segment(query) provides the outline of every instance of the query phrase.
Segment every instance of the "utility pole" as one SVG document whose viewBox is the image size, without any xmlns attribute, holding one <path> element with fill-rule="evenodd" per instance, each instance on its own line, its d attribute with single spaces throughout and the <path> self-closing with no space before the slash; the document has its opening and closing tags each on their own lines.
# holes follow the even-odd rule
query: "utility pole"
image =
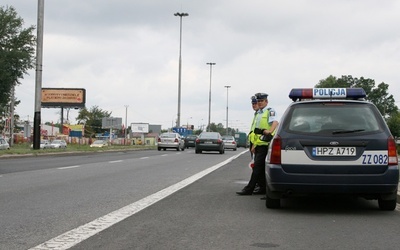
<svg viewBox="0 0 400 250">
<path fill-rule="evenodd" d="M 211 115 L 211 90 L 212 74 L 212 66 L 216 64 L 217 63 L 210 62 L 205 64 L 210 65 L 210 79 L 209 96 L 209 106 L 208 123 L 208 131 L 210 131 Z"/>
<path fill-rule="evenodd" d="M 179 16 L 180 18 L 180 37 L 179 56 L 179 67 L 178 86 L 178 109 L 177 116 L 176 127 L 178 128 L 180 127 L 181 109 L 181 73 L 182 61 L 181 57 L 182 39 L 182 17 L 188 16 L 188 13 L 175 13 L 174 16 Z"/>
<path fill-rule="evenodd" d="M 40 150 L 40 135 L 41 113 L 41 100 L 42 78 L 42 72 L 43 50 L 43 37 L 44 15 L 44 0 L 38 0 L 38 9 L 37 32 L 37 38 L 36 61 L 36 69 L 35 92 L 35 103 L 34 124 L 33 150 Z"/>
<path fill-rule="evenodd" d="M 228 91 L 231 86 L 227 85 L 225 86 L 224 86 L 227 90 L 227 97 L 226 112 L 226 135 L 228 135 Z"/>
</svg>

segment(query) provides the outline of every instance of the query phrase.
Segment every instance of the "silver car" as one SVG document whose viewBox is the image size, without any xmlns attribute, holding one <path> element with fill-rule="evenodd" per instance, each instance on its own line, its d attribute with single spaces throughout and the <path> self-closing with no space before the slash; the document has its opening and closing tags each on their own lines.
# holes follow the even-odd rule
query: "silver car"
<svg viewBox="0 0 400 250">
<path fill-rule="evenodd" d="M 237 144 L 235 138 L 232 136 L 226 135 L 221 137 L 224 142 L 225 149 L 232 149 L 234 151 L 238 150 L 237 149 Z"/>
<path fill-rule="evenodd" d="M 177 151 L 182 150 L 183 152 L 185 148 L 184 145 L 184 141 L 180 135 L 179 133 L 175 133 L 171 132 L 169 133 L 162 133 L 160 136 L 159 135 L 157 148 L 159 152 L 162 148 L 164 151 L 168 148 L 176 149 Z"/>
<path fill-rule="evenodd" d="M 67 148 L 67 142 L 66 144 L 65 140 L 53 140 L 50 145 L 51 148 Z"/>
<path fill-rule="evenodd" d="M 10 147 L 8 143 L 4 138 L 0 138 L 0 150 L 6 149 L 10 149 Z"/>
</svg>

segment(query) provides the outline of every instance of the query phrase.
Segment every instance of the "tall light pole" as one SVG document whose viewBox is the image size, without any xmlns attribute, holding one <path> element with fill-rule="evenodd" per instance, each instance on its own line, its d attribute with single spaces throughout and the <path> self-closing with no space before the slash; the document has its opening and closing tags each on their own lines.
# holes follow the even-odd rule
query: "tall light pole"
<svg viewBox="0 0 400 250">
<path fill-rule="evenodd" d="M 182 62 L 181 57 L 182 39 L 182 17 L 188 16 L 188 13 L 175 13 L 174 16 L 179 16 L 180 18 L 180 37 L 179 56 L 179 67 L 178 86 L 178 107 L 177 116 L 176 127 L 180 127 L 181 106 L 181 66 Z"/>
<path fill-rule="evenodd" d="M 227 89 L 227 98 L 226 113 L 226 135 L 228 135 L 228 91 L 231 86 L 229 85 L 225 85 L 227 86 L 223 86 Z"/>
<path fill-rule="evenodd" d="M 210 62 L 205 64 L 210 65 L 210 80 L 209 97 L 209 106 L 208 123 L 208 131 L 210 131 L 210 127 L 211 113 L 211 90 L 212 74 L 212 66 L 216 64 L 217 63 L 214 63 Z"/>
<path fill-rule="evenodd" d="M 36 67 L 35 74 L 36 72 L 35 82 L 35 102 L 34 125 L 33 149 L 36 150 L 40 149 L 40 135 L 41 113 L 41 99 L 42 77 L 42 73 L 43 51 L 43 43 L 44 9 L 44 0 L 38 0 L 38 7 L 37 30 L 36 63 Z"/>
<path fill-rule="evenodd" d="M 126 109 L 125 120 L 125 124 L 124 139 L 124 145 L 126 145 L 127 137 L 127 128 L 128 130 L 127 121 L 127 112 L 129 105 L 124 105 Z"/>
</svg>

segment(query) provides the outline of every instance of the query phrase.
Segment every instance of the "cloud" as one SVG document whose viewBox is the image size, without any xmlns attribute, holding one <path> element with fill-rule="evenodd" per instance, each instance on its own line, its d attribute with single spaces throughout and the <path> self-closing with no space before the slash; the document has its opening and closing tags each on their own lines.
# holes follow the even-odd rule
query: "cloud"
<svg viewBox="0 0 400 250">
<path fill-rule="evenodd" d="M 377 85 L 382 82 L 389 84 L 389 91 L 396 100 L 400 100 L 400 85 L 397 84 L 400 52 L 399 47 L 400 34 L 398 30 L 400 1 L 350 0 L 327 1 L 308 0 L 288 1 L 257 0 L 243 1 L 235 0 L 203 1 L 165 0 L 135 1 L 119 0 L 110 2 L 104 0 L 68 1 L 53 0 L 45 2 L 45 21 L 43 83 L 45 87 L 83 88 L 87 89 L 87 108 L 96 105 L 107 111 L 111 111 L 113 116 L 125 118 L 125 105 L 129 105 L 128 112 L 128 122 L 146 122 L 162 125 L 165 129 L 172 126 L 177 116 L 179 47 L 179 18 L 172 15 L 177 12 L 188 12 L 189 16 L 183 18 L 182 47 L 181 123 L 191 122 L 196 126 L 208 123 L 210 69 L 206 62 L 215 62 L 212 73 L 212 97 L 211 122 L 225 124 L 227 95 L 225 85 L 229 85 L 229 122 L 242 130 L 248 130 L 252 116 L 249 97 L 259 91 L 270 93 L 270 104 L 281 117 L 290 101 L 287 95 L 292 87 L 311 87 L 330 75 L 338 76 L 349 75 L 374 79 Z M 35 80 L 32 70 L 17 89 L 17 98 L 22 101 L 16 111 L 23 117 L 33 117 Z M 4 4 L 13 5 L 27 25 L 36 25 L 37 3 L 33 1 L 5 0 Z M 60 117 L 55 109 L 42 109 L 42 120 L 56 120 Z M 77 111 L 71 111 L 72 118 L 77 115 Z"/>
</svg>

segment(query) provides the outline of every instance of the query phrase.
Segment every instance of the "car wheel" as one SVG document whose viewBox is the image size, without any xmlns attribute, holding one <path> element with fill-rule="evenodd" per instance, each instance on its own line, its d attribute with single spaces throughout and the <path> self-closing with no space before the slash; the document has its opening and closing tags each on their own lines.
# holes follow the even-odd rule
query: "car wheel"
<svg viewBox="0 0 400 250">
<path fill-rule="evenodd" d="M 272 198 L 267 195 L 266 198 L 266 207 L 270 209 L 279 208 L 280 208 L 280 199 L 274 199 Z"/>
<path fill-rule="evenodd" d="M 163 148 L 164 151 L 166 151 L 166 148 Z"/>
<path fill-rule="evenodd" d="M 161 151 L 161 148 L 160 147 L 156 148 L 159 150 L 157 151 Z"/>
<path fill-rule="evenodd" d="M 266 207 L 270 209 L 280 208 L 281 207 L 280 200 L 279 198 L 272 198 L 270 194 L 269 193 L 268 186 L 266 189 Z"/>
<path fill-rule="evenodd" d="M 237 148 L 234 148 L 233 151 L 237 151 Z"/>
<path fill-rule="evenodd" d="M 185 147 L 184 147 L 180 150 L 183 151 L 185 150 Z"/>
<path fill-rule="evenodd" d="M 180 151 L 179 145 L 176 149 L 178 151 Z"/>
<path fill-rule="evenodd" d="M 392 211 L 396 208 L 397 202 L 397 198 L 390 200 L 383 200 L 380 198 L 378 198 L 378 202 L 380 210 L 388 211 Z"/>
<path fill-rule="evenodd" d="M 195 152 L 197 154 L 199 154 L 199 150 L 196 149 Z"/>
</svg>

